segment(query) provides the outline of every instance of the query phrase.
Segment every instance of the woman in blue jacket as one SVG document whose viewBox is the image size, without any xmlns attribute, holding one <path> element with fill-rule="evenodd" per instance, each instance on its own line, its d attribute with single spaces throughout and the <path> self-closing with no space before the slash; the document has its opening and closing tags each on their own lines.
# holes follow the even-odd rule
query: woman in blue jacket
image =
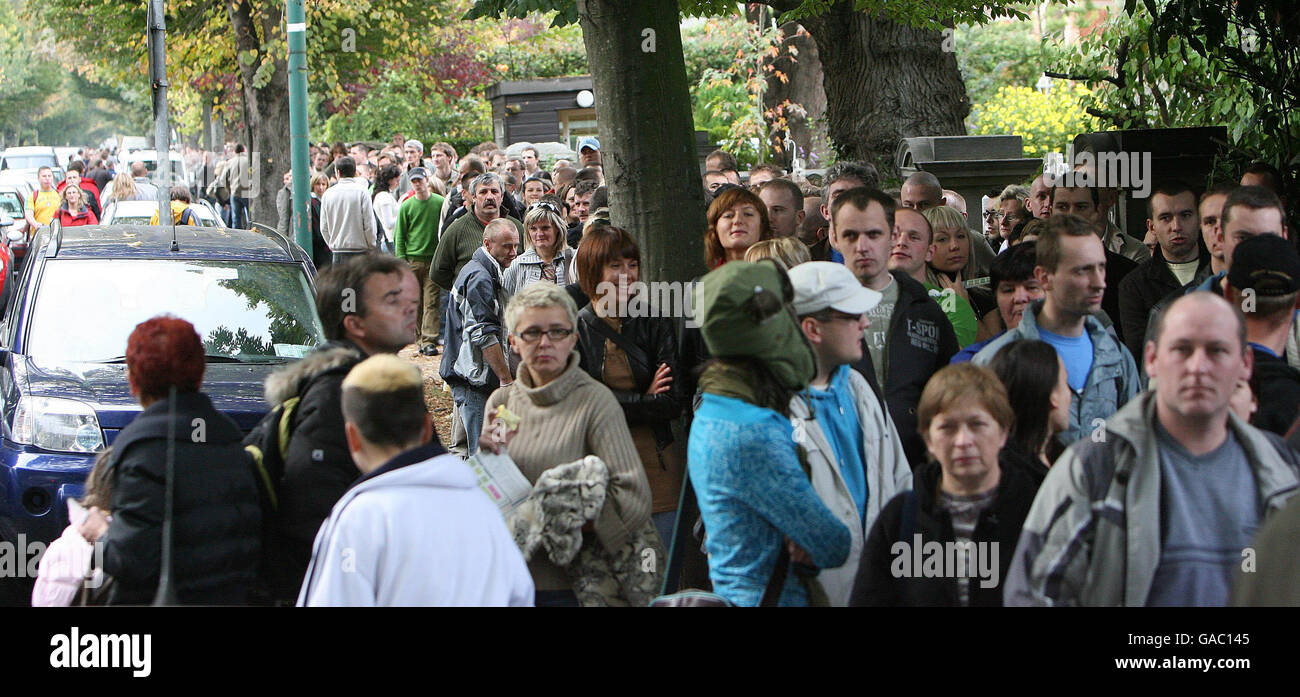
<svg viewBox="0 0 1300 697">
<path fill-rule="evenodd" d="M 697 289 L 696 314 L 706 346 L 714 357 L 699 378 L 704 397 L 691 426 L 687 464 L 701 510 L 714 592 L 739 606 L 758 606 L 785 548 L 792 563 L 779 596 L 780 606 L 808 605 L 812 599 L 803 580 L 816 572 L 806 567 L 830 568 L 843 564 L 850 550 L 850 532 L 816 495 L 803 468 L 788 410 L 791 395 L 805 387 L 815 370 L 815 359 L 788 305 L 794 297 L 784 273 L 768 259 L 757 263 L 732 262 L 704 276 Z"/>
</svg>

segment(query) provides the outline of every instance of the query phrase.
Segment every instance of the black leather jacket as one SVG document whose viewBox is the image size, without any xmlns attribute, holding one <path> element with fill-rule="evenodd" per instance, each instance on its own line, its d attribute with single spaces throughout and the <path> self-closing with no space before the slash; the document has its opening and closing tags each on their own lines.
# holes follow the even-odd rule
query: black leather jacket
<svg viewBox="0 0 1300 697">
<path fill-rule="evenodd" d="M 678 366 L 675 339 L 670 319 L 664 318 L 630 318 L 622 321 L 620 334 L 645 353 L 644 357 L 625 351 L 636 385 L 636 392 L 610 389 L 622 408 L 629 424 L 650 424 L 653 430 L 658 448 L 662 449 L 673 441 L 670 422 L 681 414 Z M 603 365 L 605 354 L 605 337 L 595 328 L 595 323 L 604 323 L 595 315 L 593 307 L 589 304 L 579 312 L 577 327 L 579 338 L 578 347 L 581 365 L 588 374 L 603 384 Z M 660 363 L 667 363 L 674 381 L 668 391 L 652 396 L 646 394 L 657 368 Z"/>
</svg>

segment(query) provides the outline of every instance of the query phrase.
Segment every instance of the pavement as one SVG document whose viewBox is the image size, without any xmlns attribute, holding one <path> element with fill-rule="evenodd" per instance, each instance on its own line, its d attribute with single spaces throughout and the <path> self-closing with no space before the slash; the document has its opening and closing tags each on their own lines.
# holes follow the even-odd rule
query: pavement
<svg viewBox="0 0 1300 697">
<path fill-rule="evenodd" d="M 434 425 L 440 440 L 445 446 L 450 440 L 452 411 L 454 405 L 451 393 L 438 375 L 442 355 L 427 357 L 418 353 L 417 345 L 411 345 L 399 352 L 399 357 L 409 360 L 418 367 L 423 378 L 426 403 L 434 420 Z"/>
</svg>

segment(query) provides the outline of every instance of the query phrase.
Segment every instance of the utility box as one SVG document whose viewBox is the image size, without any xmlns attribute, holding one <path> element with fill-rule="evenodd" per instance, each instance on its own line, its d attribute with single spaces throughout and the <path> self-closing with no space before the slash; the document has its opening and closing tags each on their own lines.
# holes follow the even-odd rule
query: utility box
<svg viewBox="0 0 1300 697">
<path fill-rule="evenodd" d="M 1040 159 L 1023 157 L 1023 139 L 1017 135 L 979 135 L 975 136 L 935 136 L 904 138 L 900 141 L 896 154 L 896 166 L 904 178 L 921 170 L 937 176 L 943 188 L 958 192 L 967 201 L 967 228 L 982 232 L 983 222 L 982 197 L 996 188 L 999 192 L 1007 185 L 1027 183 L 1038 172 L 1042 164 Z"/>
</svg>

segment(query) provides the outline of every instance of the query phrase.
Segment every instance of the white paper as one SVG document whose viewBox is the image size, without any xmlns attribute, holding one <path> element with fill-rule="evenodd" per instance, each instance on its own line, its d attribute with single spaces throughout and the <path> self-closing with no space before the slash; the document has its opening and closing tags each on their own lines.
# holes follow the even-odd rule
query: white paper
<svg viewBox="0 0 1300 697">
<path fill-rule="evenodd" d="M 532 486 L 507 454 L 494 454 L 481 450 L 477 454 L 469 458 L 467 462 L 476 475 L 480 487 L 499 508 L 504 516 L 508 517 L 527 497 L 531 491 Z"/>
</svg>

